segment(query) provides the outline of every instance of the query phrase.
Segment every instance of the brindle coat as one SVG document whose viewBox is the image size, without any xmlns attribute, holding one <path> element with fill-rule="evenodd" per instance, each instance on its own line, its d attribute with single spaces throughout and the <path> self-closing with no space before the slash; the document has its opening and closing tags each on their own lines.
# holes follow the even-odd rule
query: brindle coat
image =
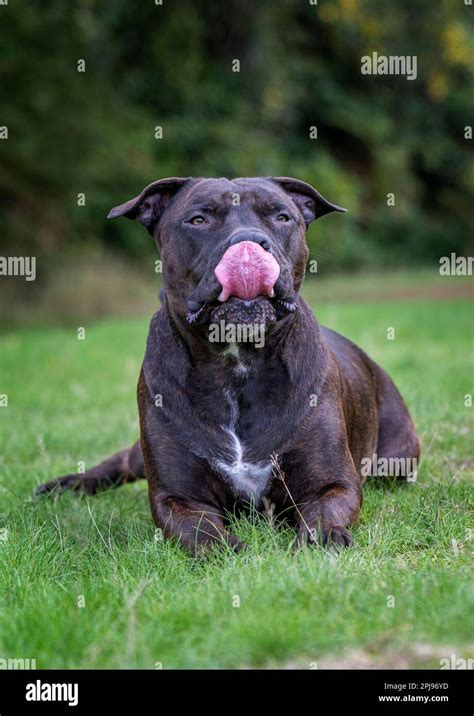
<svg viewBox="0 0 474 716">
<path fill-rule="evenodd" d="M 366 458 L 418 458 L 419 445 L 414 426 L 400 394 L 388 375 L 349 340 L 319 325 L 307 303 L 299 295 L 308 254 L 304 231 L 312 220 L 332 211 L 343 211 L 304 182 L 288 178 L 228 179 L 170 179 L 154 182 L 138 196 L 111 211 L 109 216 L 138 219 L 154 237 L 163 259 L 164 303 L 152 318 L 138 388 L 141 441 L 81 475 L 66 475 L 37 488 L 41 495 L 58 487 L 91 493 L 146 477 L 153 518 L 166 537 L 178 538 L 194 555 L 219 542 L 240 549 L 241 542 L 226 530 L 225 514 L 253 502 L 258 510 L 273 502 L 275 514 L 283 515 L 297 526 L 297 545 L 321 540 L 323 544 L 350 545 L 351 537 L 347 527 L 358 519 L 362 498 L 362 461 Z M 221 288 L 213 272 L 231 242 L 256 240 L 273 254 L 281 268 L 274 297 L 245 301 L 233 298 L 222 304 L 215 300 Z M 209 324 L 223 320 L 229 323 L 265 323 L 266 337 L 263 349 L 248 343 L 230 345 L 209 342 Z"/>
</svg>

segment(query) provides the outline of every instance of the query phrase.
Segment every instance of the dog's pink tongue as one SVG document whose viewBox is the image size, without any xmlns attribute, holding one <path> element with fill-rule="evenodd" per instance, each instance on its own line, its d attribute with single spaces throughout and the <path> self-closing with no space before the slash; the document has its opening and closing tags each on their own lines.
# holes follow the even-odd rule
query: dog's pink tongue
<svg viewBox="0 0 474 716">
<path fill-rule="evenodd" d="M 253 299 L 260 295 L 273 297 L 274 293 L 273 288 L 278 278 L 280 271 L 280 267 L 274 257 L 255 242 L 249 241 L 242 241 L 228 248 L 215 270 L 215 274 L 222 287 L 222 291 L 218 297 L 219 301 L 226 301 L 231 295 L 241 299 Z"/>
</svg>

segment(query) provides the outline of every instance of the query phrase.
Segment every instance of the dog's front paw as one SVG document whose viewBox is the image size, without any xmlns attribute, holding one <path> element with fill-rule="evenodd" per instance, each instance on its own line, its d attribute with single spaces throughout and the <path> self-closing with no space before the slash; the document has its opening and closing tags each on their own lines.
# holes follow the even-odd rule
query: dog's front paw
<svg viewBox="0 0 474 716">
<path fill-rule="evenodd" d="M 321 540 L 325 546 L 338 548 L 351 546 L 353 540 L 350 531 L 343 527 L 335 527 L 321 531 Z"/>
<path fill-rule="evenodd" d="M 230 548 L 233 552 L 238 553 L 247 548 L 246 544 L 232 534 L 226 532 L 218 538 L 216 537 L 209 537 L 196 541 L 192 550 L 194 552 L 194 556 L 204 558 L 208 556 L 215 551 L 219 552 Z"/>
<path fill-rule="evenodd" d="M 339 549 L 351 546 L 352 542 L 352 537 L 350 533 L 346 528 L 339 526 L 309 529 L 305 526 L 301 526 L 293 547 L 297 550 L 307 545 L 317 545 L 329 548 Z"/>
<path fill-rule="evenodd" d="M 232 548 L 236 553 L 238 553 L 246 549 L 248 545 L 242 541 L 238 538 L 231 534 L 227 533 L 226 538 L 226 544 Z"/>
</svg>

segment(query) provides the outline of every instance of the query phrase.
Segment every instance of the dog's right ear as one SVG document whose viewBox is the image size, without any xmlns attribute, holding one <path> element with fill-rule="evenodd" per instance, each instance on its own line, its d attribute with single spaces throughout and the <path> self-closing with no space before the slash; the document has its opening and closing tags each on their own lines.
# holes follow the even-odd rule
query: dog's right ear
<svg viewBox="0 0 474 716">
<path fill-rule="evenodd" d="M 145 226 L 151 234 L 155 226 L 158 221 L 176 193 L 189 181 L 189 178 L 173 177 L 156 181 L 147 186 L 138 196 L 112 209 L 109 213 L 107 218 L 114 218 L 124 216 L 130 219 L 136 219 Z"/>
</svg>

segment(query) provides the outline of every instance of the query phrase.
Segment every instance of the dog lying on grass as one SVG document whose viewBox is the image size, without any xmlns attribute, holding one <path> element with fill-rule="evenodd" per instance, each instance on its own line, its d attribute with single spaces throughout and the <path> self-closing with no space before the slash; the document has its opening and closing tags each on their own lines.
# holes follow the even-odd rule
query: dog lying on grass
<svg viewBox="0 0 474 716">
<path fill-rule="evenodd" d="M 153 519 L 167 538 L 174 538 L 194 554 L 204 553 L 215 544 L 226 544 L 238 550 L 244 545 L 226 529 L 225 513 L 245 508 L 251 502 L 260 511 L 270 504 L 275 515 L 282 515 L 296 526 L 296 545 L 318 543 L 348 547 L 352 539 L 347 528 L 357 520 L 361 506 L 364 462 L 376 455 L 378 459 L 417 460 L 420 446 L 408 410 L 390 377 L 354 344 L 329 329 L 320 326 L 306 302 L 299 296 L 308 255 L 305 233 L 310 222 L 331 212 L 345 212 L 303 181 L 284 177 L 233 179 L 168 178 L 151 183 L 138 196 L 111 210 L 109 217 L 137 219 L 155 239 L 163 262 L 163 304 L 152 318 L 138 388 L 141 440 L 84 473 L 59 477 L 36 489 L 41 495 L 63 487 L 91 494 L 146 477 Z"/>
</svg>

